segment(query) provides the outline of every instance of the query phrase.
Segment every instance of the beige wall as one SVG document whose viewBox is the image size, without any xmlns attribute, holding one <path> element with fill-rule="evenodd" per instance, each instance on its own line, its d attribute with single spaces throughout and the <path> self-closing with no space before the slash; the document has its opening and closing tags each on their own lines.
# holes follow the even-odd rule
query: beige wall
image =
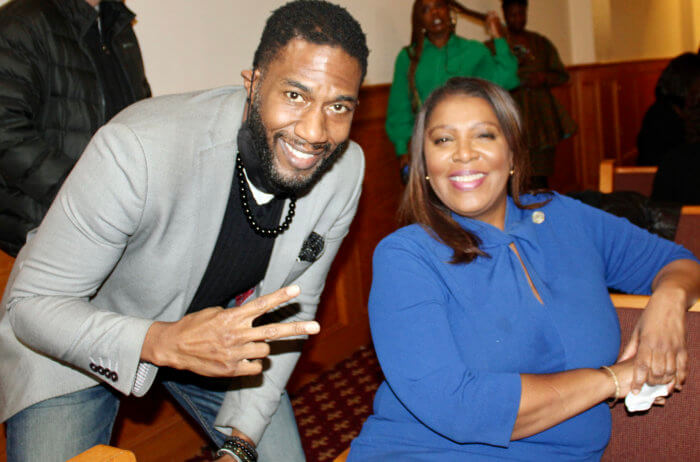
<svg viewBox="0 0 700 462">
<path fill-rule="evenodd" d="M 156 95 L 200 89 L 240 82 L 240 71 L 249 67 L 266 18 L 272 10 L 283 4 L 287 0 L 255 0 L 251 2 L 240 0 L 126 0 L 126 4 L 137 14 L 138 20 L 135 28 L 144 56 L 148 78 Z M 408 43 L 410 32 L 410 11 L 413 0 L 334 0 L 343 5 L 358 19 L 366 33 L 371 51 L 366 84 L 391 82 L 395 57 L 400 48 Z M 550 38 L 559 50 L 565 63 L 572 63 L 567 2 L 582 0 L 531 0 L 529 26 Z M 458 24 L 458 34 L 483 41 L 487 37 L 482 25 L 460 17 Z M 462 0 L 471 7 L 483 11 L 491 9 L 500 11 L 500 0 Z M 8 0 L 0 0 L 1 5 Z"/>
<path fill-rule="evenodd" d="M 242 69 L 249 67 L 266 18 L 270 12 L 286 0 L 257 0 L 251 3 L 240 0 L 167 0 L 167 8 L 163 8 L 163 0 L 127 0 L 127 5 L 137 13 L 139 20 L 136 29 L 143 51 L 149 79 L 156 94 L 184 91 L 240 82 L 239 74 Z M 391 82 L 396 54 L 409 41 L 411 0 L 335 0 L 345 7 L 359 20 L 366 32 L 371 51 L 366 84 Z M 560 0 L 530 0 L 530 27 L 549 37 L 558 48 L 565 63 L 572 63 L 567 2 Z M 460 18 L 458 22 L 458 34 L 484 41 L 487 37 L 482 25 Z M 470 7 L 484 11 L 491 9 L 500 10 L 500 0 L 464 0 Z"/>
<path fill-rule="evenodd" d="M 693 40 L 695 44 L 696 51 L 700 50 L 700 1 L 694 0 L 689 0 L 691 7 L 691 12 L 690 16 L 692 17 L 693 25 Z"/>
<path fill-rule="evenodd" d="M 596 52 L 598 61 L 614 61 L 666 57 L 674 56 L 686 51 L 696 51 L 700 37 L 700 0 L 623 0 L 593 0 L 595 24 L 594 28 Z"/>
<path fill-rule="evenodd" d="M 141 43 L 148 76 L 156 95 L 240 83 L 240 71 L 249 67 L 266 18 L 272 10 L 287 1 L 280 0 L 126 0 L 126 4 L 138 15 L 135 29 Z M 700 0 L 530 0 L 528 28 L 546 35 L 556 46 L 565 64 L 578 64 L 606 60 L 631 59 L 675 55 L 697 46 L 700 39 Z M 392 75 L 395 55 L 409 41 L 411 0 L 334 0 L 347 8 L 359 20 L 367 34 L 371 51 L 366 84 L 390 82 Z M 487 39 L 482 25 L 459 18 L 458 34 L 479 40 Z M 492 9 L 500 11 L 500 0 L 462 0 L 467 6 L 484 11 Z M 602 23 L 600 13 L 609 10 Z M 646 31 L 642 38 L 637 37 L 640 30 Z M 0 0 L 0 5 L 8 1 Z"/>
</svg>

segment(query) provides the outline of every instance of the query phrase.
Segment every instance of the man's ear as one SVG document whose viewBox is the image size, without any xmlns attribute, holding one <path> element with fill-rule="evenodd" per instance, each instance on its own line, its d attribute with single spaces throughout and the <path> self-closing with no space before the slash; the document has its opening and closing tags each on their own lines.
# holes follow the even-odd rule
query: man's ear
<svg viewBox="0 0 700 462">
<path fill-rule="evenodd" d="M 243 82 L 245 89 L 248 94 L 251 94 L 251 85 L 257 85 L 260 76 L 260 72 L 258 69 L 252 70 L 248 69 L 241 72 L 241 76 L 244 82 Z"/>
</svg>

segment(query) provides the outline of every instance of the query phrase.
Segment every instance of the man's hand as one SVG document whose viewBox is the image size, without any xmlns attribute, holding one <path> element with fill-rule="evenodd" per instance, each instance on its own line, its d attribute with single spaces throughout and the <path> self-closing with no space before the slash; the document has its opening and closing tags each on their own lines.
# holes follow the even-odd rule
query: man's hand
<svg viewBox="0 0 700 462">
<path fill-rule="evenodd" d="M 634 330 L 630 339 L 619 359 L 623 361 L 634 357 L 634 375 L 631 390 L 637 393 L 645 382 L 650 385 L 674 383 L 676 389 L 680 390 L 687 377 L 688 372 L 685 319 L 685 307 L 681 301 L 660 293 L 655 293 L 650 300 Z"/>
<path fill-rule="evenodd" d="M 230 377 L 244 375 L 255 375 L 262 372 L 262 363 L 261 359 L 269 355 L 270 347 L 265 341 L 300 335 L 317 334 L 320 329 L 319 323 L 312 321 L 269 324 L 253 328 L 252 323 L 256 318 L 279 305 L 289 301 L 300 293 L 299 286 L 289 286 L 232 309 L 224 309 L 220 307 L 212 307 L 190 314 L 175 322 L 155 322 L 148 331 L 142 349 L 141 358 L 156 365 L 191 371 L 200 375 L 216 377 Z"/>
</svg>

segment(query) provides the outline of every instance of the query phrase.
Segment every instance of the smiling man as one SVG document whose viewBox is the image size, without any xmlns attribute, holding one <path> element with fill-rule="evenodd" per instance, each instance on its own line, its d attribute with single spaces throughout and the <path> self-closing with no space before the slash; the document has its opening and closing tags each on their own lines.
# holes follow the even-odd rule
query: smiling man
<svg viewBox="0 0 700 462">
<path fill-rule="evenodd" d="M 40 228 L 19 254 L 0 308 L 0 417 L 7 424 L 8 461 L 62 461 L 98 443 L 108 443 L 119 404 L 118 394 L 144 396 L 157 378 L 218 446 L 221 461 L 304 461 L 291 407 L 283 389 L 300 354 L 300 338 L 320 330 L 313 319 L 329 267 L 355 215 L 365 166 L 361 149 L 348 139 L 360 85 L 366 72 L 368 50 L 361 27 L 344 9 L 323 1 L 299 0 L 277 9 L 268 20 L 251 69 L 243 72 L 244 86 L 156 98 L 127 108 L 96 134 L 57 196 Z M 287 337 L 286 342 L 268 342 Z"/>
</svg>

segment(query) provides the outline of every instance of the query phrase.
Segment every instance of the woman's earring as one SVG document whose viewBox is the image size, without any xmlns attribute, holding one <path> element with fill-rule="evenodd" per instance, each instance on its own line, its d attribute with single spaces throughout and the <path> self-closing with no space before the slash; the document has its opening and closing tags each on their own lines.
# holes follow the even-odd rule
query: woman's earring
<svg viewBox="0 0 700 462">
<path fill-rule="evenodd" d="M 514 170 L 512 167 L 509 172 L 509 175 L 513 176 L 512 175 L 514 174 Z"/>
<path fill-rule="evenodd" d="M 427 174 L 425 177 L 426 182 L 427 181 L 431 180 L 430 179 L 430 178 Z"/>
</svg>

